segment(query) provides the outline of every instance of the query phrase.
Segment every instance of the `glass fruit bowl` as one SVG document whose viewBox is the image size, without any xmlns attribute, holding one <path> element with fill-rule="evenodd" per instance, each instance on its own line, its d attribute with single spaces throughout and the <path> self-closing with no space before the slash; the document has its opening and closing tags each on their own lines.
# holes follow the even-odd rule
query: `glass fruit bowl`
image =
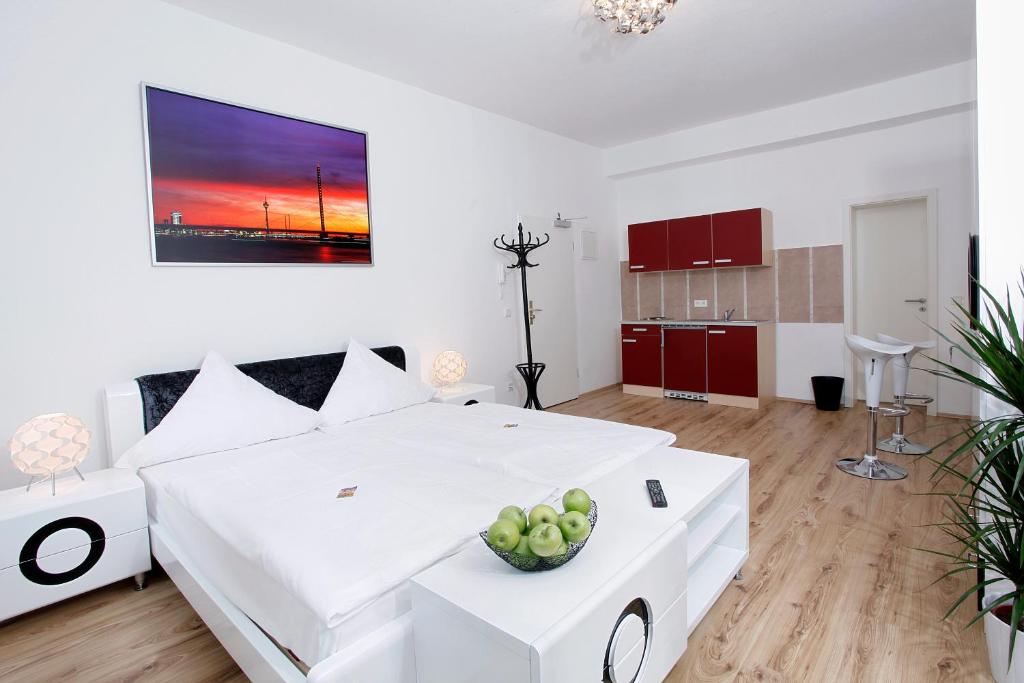
<svg viewBox="0 0 1024 683">
<path fill-rule="evenodd" d="M 581 551 L 593 534 L 596 528 L 597 516 L 597 502 L 592 500 L 590 510 L 587 516 L 591 526 L 591 533 L 584 540 L 577 542 L 567 542 L 567 552 L 563 554 L 549 557 L 524 556 L 514 552 L 502 550 L 488 542 L 486 529 L 480 532 L 480 536 L 486 546 L 508 564 L 515 568 L 525 572 L 546 571 L 565 565 Z"/>
</svg>

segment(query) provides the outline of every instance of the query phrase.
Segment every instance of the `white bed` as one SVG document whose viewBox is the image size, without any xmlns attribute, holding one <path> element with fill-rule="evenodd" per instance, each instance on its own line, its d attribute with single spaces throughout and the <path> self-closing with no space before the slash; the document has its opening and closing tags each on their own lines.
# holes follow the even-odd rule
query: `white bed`
<svg viewBox="0 0 1024 683">
<path fill-rule="evenodd" d="M 151 519 L 172 534 L 211 580 L 267 633 L 311 667 L 410 609 L 405 580 L 454 552 L 495 517 L 494 500 L 518 500 L 531 505 L 549 497 L 553 488 L 455 462 L 425 456 L 396 454 L 368 441 L 312 433 L 267 444 L 162 464 L 139 470 L 146 485 Z M 355 497 L 337 499 L 339 488 L 358 485 Z M 410 533 L 403 525 L 425 527 L 425 537 Z"/>
<path fill-rule="evenodd" d="M 372 671 L 374 680 L 415 681 L 408 662 L 411 643 L 407 578 L 455 552 L 493 519 L 497 506 L 514 501 L 526 506 L 557 495 L 562 488 L 589 482 L 656 447 L 675 440 L 668 432 L 494 405 L 459 406 L 424 404 L 350 423 L 342 427 L 225 452 L 189 458 L 140 469 L 147 491 L 155 555 L 250 677 L 300 681 L 299 671 L 282 673 L 281 660 L 264 667 L 256 659 L 274 659 L 256 630 L 238 621 L 242 613 L 310 668 L 309 680 L 362 680 Z M 112 445 L 131 440 L 117 429 L 122 416 L 133 414 L 130 386 L 107 391 Z M 430 529 L 425 538 L 404 531 L 410 517 Z M 340 487 L 359 486 L 354 498 L 336 499 Z"/>
</svg>

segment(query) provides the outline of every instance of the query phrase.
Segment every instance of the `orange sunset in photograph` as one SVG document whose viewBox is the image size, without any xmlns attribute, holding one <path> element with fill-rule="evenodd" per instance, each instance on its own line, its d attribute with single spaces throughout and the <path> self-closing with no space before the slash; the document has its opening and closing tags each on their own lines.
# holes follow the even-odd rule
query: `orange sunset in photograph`
<svg viewBox="0 0 1024 683">
<path fill-rule="evenodd" d="M 371 264 L 366 134 L 146 86 L 145 91 L 152 216 L 153 255 L 155 264 Z"/>
</svg>

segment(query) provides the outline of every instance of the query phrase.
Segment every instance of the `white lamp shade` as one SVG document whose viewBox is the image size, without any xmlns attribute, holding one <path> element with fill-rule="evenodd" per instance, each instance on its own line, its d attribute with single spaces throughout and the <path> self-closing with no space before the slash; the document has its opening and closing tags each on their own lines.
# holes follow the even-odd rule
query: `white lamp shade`
<svg viewBox="0 0 1024 683">
<path fill-rule="evenodd" d="M 463 355 L 457 351 L 451 350 L 446 350 L 439 354 L 435 359 L 433 365 L 433 375 L 434 383 L 438 386 L 447 386 L 461 381 L 466 375 L 468 368 L 467 362 Z"/>
<path fill-rule="evenodd" d="M 35 476 L 48 476 L 72 469 L 82 462 L 87 454 L 91 435 L 81 419 L 61 413 L 36 416 L 18 428 L 9 443 L 12 460 L 15 466 L 24 473 Z"/>
</svg>

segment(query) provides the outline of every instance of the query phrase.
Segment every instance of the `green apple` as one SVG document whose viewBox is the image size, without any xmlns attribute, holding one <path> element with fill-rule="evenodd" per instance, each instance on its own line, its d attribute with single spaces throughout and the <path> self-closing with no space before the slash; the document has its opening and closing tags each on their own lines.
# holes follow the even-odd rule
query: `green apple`
<svg viewBox="0 0 1024 683">
<path fill-rule="evenodd" d="M 552 557 L 556 557 L 564 555 L 568 552 L 568 548 L 567 544 L 564 539 Z"/>
<path fill-rule="evenodd" d="M 508 506 L 499 511 L 498 519 L 508 519 L 516 524 L 520 534 L 526 532 L 528 521 L 526 515 L 521 508 L 514 506 Z"/>
<path fill-rule="evenodd" d="M 591 532 L 591 525 L 587 517 L 583 514 L 577 511 L 569 511 L 562 515 L 559 520 L 558 526 L 565 540 L 571 542 L 580 542 L 587 538 Z"/>
<path fill-rule="evenodd" d="M 530 547 L 528 535 L 522 535 L 518 544 L 514 551 L 515 554 L 521 555 L 527 557 L 537 557 Z"/>
<path fill-rule="evenodd" d="M 519 544 L 512 553 L 518 557 L 514 565 L 521 569 L 533 569 L 540 562 L 539 558 L 530 548 L 528 535 L 521 535 Z"/>
<path fill-rule="evenodd" d="M 569 490 L 564 494 L 562 499 L 564 510 L 567 512 L 575 511 L 585 515 L 589 514 L 591 508 L 592 500 L 587 492 L 579 488 L 574 488 Z"/>
<path fill-rule="evenodd" d="M 490 544 L 502 550 L 508 551 L 512 551 L 516 549 L 520 541 L 521 535 L 515 522 L 505 519 L 499 519 L 490 526 L 487 533 L 487 539 Z"/>
<path fill-rule="evenodd" d="M 553 556 L 564 542 L 561 533 L 555 524 L 547 523 L 540 523 L 531 530 L 529 534 L 529 547 L 538 557 L 548 557 Z"/>
<path fill-rule="evenodd" d="M 541 504 L 532 508 L 529 513 L 528 518 L 529 527 L 532 529 L 543 524 L 548 524 L 557 525 L 558 521 L 558 512 L 552 507 L 545 504 Z"/>
</svg>

